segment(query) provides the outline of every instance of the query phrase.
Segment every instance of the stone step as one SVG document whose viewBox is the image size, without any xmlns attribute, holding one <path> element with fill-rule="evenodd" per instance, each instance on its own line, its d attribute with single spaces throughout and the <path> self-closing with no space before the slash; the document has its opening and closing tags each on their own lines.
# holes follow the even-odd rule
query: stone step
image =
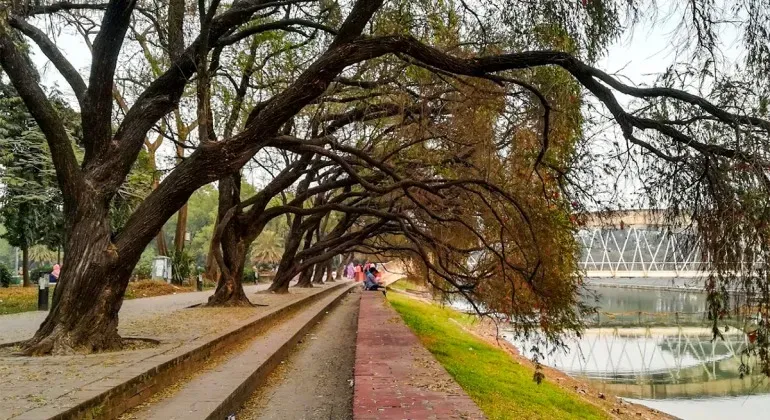
<svg viewBox="0 0 770 420">
<path fill-rule="evenodd" d="M 130 414 L 133 418 L 166 420 L 181 419 L 224 419 L 235 412 L 258 387 L 263 384 L 268 375 L 286 356 L 311 327 L 355 286 L 349 285 L 330 293 L 298 312 L 292 317 L 273 327 L 266 333 L 254 339 L 242 350 L 214 368 L 202 373 L 183 385 L 171 396 Z"/>
<path fill-rule="evenodd" d="M 198 371 L 211 362 L 216 356 L 229 351 L 287 319 L 297 312 L 320 301 L 348 290 L 354 283 L 346 282 L 326 287 L 298 300 L 279 305 L 230 329 L 186 343 L 179 347 L 149 357 L 131 366 L 93 381 L 41 406 L 11 417 L 15 420 L 66 419 L 112 419 L 143 403 L 159 392 Z"/>
</svg>

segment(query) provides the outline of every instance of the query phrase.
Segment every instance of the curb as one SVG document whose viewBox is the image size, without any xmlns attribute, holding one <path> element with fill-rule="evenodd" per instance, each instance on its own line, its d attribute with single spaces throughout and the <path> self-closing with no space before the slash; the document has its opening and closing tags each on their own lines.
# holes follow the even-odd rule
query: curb
<svg viewBox="0 0 770 420">
<path fill-rule="evenodd" d="M 93 397 L 87 399 L 66 410 L 52 416 L 46 412 L 51 407 L 43 406 L 18 415 L 15 419 L 34 419 L 47 418 L 52 420 L 69 419 L 111 419 L 140 404 L 160 390 L 174 383 L 182 376 L 194 371 L 210 357 L 223 349 L 259 332 L 274 321 L 285 317 L 305 306 L 313 303 L 336 290 L 344 288 L 352 288 L 354 284 L 340 283 L 307 297 L 277 309 L 264 315 L 258 319 L 229 331 L 220 334 L 211 340 L 193 349 L 141 372 L 129 379 L 120 383 Z M 111 378 L 105 378 L 109 384 Z"/>
</svg>

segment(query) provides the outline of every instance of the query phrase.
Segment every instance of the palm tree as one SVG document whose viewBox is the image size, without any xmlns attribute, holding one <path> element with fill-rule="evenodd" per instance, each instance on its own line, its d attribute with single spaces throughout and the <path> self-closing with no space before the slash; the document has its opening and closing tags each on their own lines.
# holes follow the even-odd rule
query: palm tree
<svg viewBox="0 0 770 420">
<path fill-rule="evenodd" d="M 29 248 L 29 257 L 30 261 L 38 264 L 51 263 L 56 262 L 58 256 L 56 251 L 51 249 L 44 245 L 36 245 Z"/>
<path fill-rule="evenodd" d="M 251 251 L 251 259 L 256 264 L 277 264 L 280 260 L 283 253 L 283 237 L 276 232 L 267 230 L 262 232 L 253 245 Z"/>
</svg>

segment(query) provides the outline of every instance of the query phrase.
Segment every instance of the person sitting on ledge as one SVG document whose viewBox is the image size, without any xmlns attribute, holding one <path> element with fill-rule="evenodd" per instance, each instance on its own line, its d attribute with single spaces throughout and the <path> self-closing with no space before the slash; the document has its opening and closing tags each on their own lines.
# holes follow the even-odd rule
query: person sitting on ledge
<svg viewBox="0 0 770 420">
<path fill-rule="evenodd" d="M 372 290 L 370 291 L 382 290 L 385 295 L 385 287 L 377 282 L 376 279 L 378 272 L 376 268 L 372 267 L 366 273 L 366 278 L 364 282 L 364 290 Z"/>
</svg>

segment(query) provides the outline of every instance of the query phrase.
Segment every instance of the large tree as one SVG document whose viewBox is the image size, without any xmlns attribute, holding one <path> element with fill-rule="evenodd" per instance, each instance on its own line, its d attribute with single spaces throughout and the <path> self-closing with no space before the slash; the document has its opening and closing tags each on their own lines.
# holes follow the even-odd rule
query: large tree
<svg viewBox="0 0 770 420">
<path fill-rule="evenodd" d="M 755 147 L 743 148 L 748 134 L 756 146 L 766 142 L 770 124 L 755 108 L 734 106 L 735 98 L 705 98 L 677 88 L 673 83 L 645 89 L 622 82 L 590 64 L 619 32 L 619 9 L 626 1 L 595 0 L 579 4 L 542 0 L 526 3 L 490 1 L 472 10 L 464 3 L 359 0 L 354 2 L 237 0 L 232 3 L 199 2 L 194 36 L 182 48 L 162 22 L 147 17 L 152 4 L 128 0 L 112 0 L 101 3 L 13 4 L 0 23 L 0 64 L 46 136 L 63 197 L 67 242 L 63 270 L 50 313 L 34 337 L 23 346 L 28 355 L 119 348 L 118 314 L 129 276 L 145 247 L 198 187 L 223 178 L 220 195 L 232 199 L 229 208 L 237 207 L 237 171 L 261 149 L 272 144 L 285 148 L 326 135 L 314 131 L 305 112 L 329 96 L 336 114 L 360 115 L 361 100 L 327 95 L 335 83 L 349 83 L 367 91 L 381 85 L 397 92 L 400 108 L 424 104 L 434 110 L 436 141 L 429 141 L 397 164 L 401 172 L 390 174 L 395 197 L 363 178 L 354 178 L 369 205 L 319 201 L 317 207 L 346 212 L 335 235 L 320 240 L 315 249 L 345 251 L 377 234 L 392 233 L 396 225 L 410 243 L 389 245 L 421 256 L 425 269 L 473 299 L 501 299 L 493 293 L 522 290 L 525 298 L 506 309 L 523 317 L 540 308 L 540 325 L 553 334 L 578 327 L 570 298 L 575 286 L 554 287 L 550 275 L 570 266 L 563 255 L 554 254 L 563 237 L 536 228 L 554 223 L 564 225 L 565 202 L 520 201 L 535 184 L 547 194 L 572 178 L 563 170 L 571 149 L 560 145 L 576 137 L 559 128 L 563 95 L 553 99 L 532 73 L 556 71 L 576 89 L 571 100 L 579 104 L 584 93 L 610 113 L 628 144 L 662 165 L 710 175 L 696 180 L 699 185 L 721 178 L 729 161 L 745 164 L 752 180 L 764 180 L 767 166 Z M 240 130 L 224 137 L 213 120 L 211 86 L 220 63 L 232 46 L 270 31 L 288 31 L 303 37 L 316 31 L 321 34 L 308 39 L 305 59 L 290 62 L 271 89 L 255 90 L 256 100 Z M 110 206 L 136 161 L 150 130 L 160 130 L 159 121 L 174 111 L 193 76 L 196 81 L 197 148 L 178 163 L 118 229 L 110 224 Z M 177 51 L 168 66 L 143 88 L 117 120 L 113 114 L 113 91 L 117 64 L 131 24 L 159 26 L 158 44 Z M 19 40 L 22 35 L 35 42 L 68 82 L 81 108 L 84 159 L 78 162 L 63 120 L 41 89 Z M 90 72 L 87 83 L 31 16 L 83 12 L 97 17 Z M 458 95 L 473 98 L 466 90 L 482 93 L 483 118 L 466 117 L 442 121 L 443 110 L 459 102 Z M 294 223 L 301 234 L 316 230 L 323 215 L 294 206 Z M 497 134 L 464 154 L 457 151 L 462 120 L 476 139 L 486 130 Z M 485 275 L 475 276 L 456 257 L 482 248 L 489 256 L 481 268 Z M 298 251 L 300 244 L 287 243 L 303 266 L 327 261 L 325 252 L 309 258 L 312 247 Z M 505 156 L 534 147 L 530 165 L 511 171 Z M 393 68 L 403 68 L 419 89 L 386 78 Z M 431 171 L 409 173 L 410 160 L 429 159 Z M 473 279 L 504 280 L 511 288 L 484 288 Z M 618 93 L 639 99 L 633 108 L 618 102 Z M 530 182 L 510 182 L 493 174 L 515 174 Z M 702 189 L 706 197 L 727 197 L 713 188 Z M 431 149 L 450 146 L 457 159 Z M 443 175 L 439 186 L 426 182 L 435 172 Z M 499 133 L 497 121 L 508 122 L 512 130 Z M 351 177 L 344 160 L 333 160 Z M 387 174 L 391 166 L 386 162 L 378 170 Z M 377 118 L 394 111 L 386 105 Z M 283 132 L 292 125 L 306 131 Z M 704 138 L 704 132 L 724 134 Z M 232 253 L 242 259 L 242 248 Z"/>
</svg>

